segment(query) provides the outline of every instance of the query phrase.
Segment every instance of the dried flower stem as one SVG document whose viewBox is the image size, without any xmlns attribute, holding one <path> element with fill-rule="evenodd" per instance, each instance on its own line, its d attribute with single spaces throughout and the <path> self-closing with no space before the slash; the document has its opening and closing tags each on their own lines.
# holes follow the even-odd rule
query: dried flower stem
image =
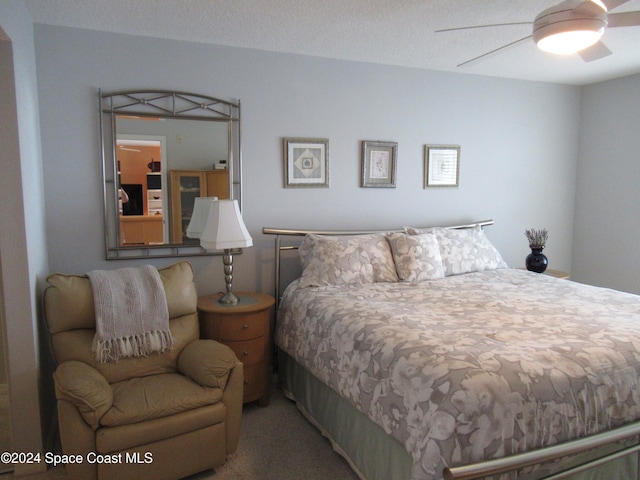
<svg viewBox="0 0 640 480">
<path fill-rule="evenodd" d="M 526 229 L 525 234 L 529 242 L 529 247 L 544 247 L 548 238 L 548 231 L 545 227 L 544 229 Z"/>
</svg>

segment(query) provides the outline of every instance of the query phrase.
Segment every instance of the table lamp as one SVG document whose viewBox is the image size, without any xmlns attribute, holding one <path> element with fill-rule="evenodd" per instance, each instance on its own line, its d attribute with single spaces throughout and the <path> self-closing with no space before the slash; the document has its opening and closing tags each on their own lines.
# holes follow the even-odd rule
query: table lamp
<svg viewBox="0 0 640 480">
<path fill-rule="evenodd" d="M 219 299 L 219 303 L 232 305 L 239 303 L 239 298 L 232 291 L 233 260 L 232 249 L 247 247 L 253 246 L 252 239 L 245 226 L 236 200 L 219 200 L 211 202 L 206 224 L 200 236 L 200 245 L 207 250 L 224 250 L 223 260 L 224 266 L 226 289 L 226 294 Z"/>
</svg>

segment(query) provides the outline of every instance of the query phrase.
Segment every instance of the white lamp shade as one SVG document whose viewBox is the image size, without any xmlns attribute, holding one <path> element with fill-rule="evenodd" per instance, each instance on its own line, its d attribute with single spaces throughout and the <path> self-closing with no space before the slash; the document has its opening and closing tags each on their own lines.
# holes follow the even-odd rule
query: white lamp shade
<svg viewBox="0 0 640 480">
<path fill-rule="evenodd" d="M 236 200 L 220 200 L 212 202 L 207 221 L 204 229 L 200 237 L 200 245 L 207 250 L 219 250 L 249 247 L 253 245 L 252 239 L 247 230 L 240 213 L 238 204 Z"/>
<path fill-rule="evenodd" d="M 186 237 L 194 239 L 199 239 L 205 227 L 208 218 L 212 203 L 219 199 L 216 197 L 196 197 L 195 200 L 194 207 L 191 218 L 186 231 Z"/>
</svg>

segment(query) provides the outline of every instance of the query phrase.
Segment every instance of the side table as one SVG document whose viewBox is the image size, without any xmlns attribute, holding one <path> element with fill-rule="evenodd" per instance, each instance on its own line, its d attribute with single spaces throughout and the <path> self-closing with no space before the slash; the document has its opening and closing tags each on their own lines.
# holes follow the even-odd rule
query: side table
<svg viewBox="0 0 640 480">
<path fill-rule="evenodd" d="M 567 272 L 558 270 L 550 269 L 546 269 L 543 273 L 550 276 L 561 279 L 570 279 L 570 274 Z"/>
<path fill-rule="evenodd" d="M 276 300 L 268 294 L 249 292 L 235 293 L 241 298 L 240 303 L 236 305 L 224 305 L 219 303 L 218 299 L 223 294 L 216 294 L 199 297 L 197 306 L 199 311 L 201 338 L 213 339 L 230 347 L 244 366 L 244 390 L 243 403 L 257 400 L 261 406 L 267 406 L 269 402 L 269 368 L 271 360 L 270 329 L 270 311 Z"/>
<path fill-rule="evenodd" d="M 570 279 L 570 273 L 564 271 L 552 269 L 547 268 L 543 273 L 544 275 L 548 275 L 559 279 Z M 522 270 L 526 270 L 526 268 L 522 267 L 524 268 L 519 268 Z"/>
</svg>

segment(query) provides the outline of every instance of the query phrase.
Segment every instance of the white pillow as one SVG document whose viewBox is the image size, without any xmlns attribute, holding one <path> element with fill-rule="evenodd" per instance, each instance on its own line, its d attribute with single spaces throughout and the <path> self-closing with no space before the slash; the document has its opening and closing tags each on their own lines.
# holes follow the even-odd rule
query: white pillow
<svg viewBox="0 0 640 480">
<path fill-rule="evenodd" d="M 497 250 L 490 242 L 479 225 L 471 228 L 457 229 L 438 228 L 426 229 L 405 228 L 409 234 L 418 234 L 428 232 L 435 233 L 439 245 L 446 276 L 479 271 L 493 270 L 508 267 Z"/>
<path fill-rule="evenodd" d="M 444 277 L 444 269 L 441 255 L 436 235 L 432 233 L 427 233 L 416 235 L 410 235 L 403 233 L 390 233 L 388 237 L 396 268 L 397 273 L 400 280 L 411 282 L 419 282 L 427 280 L 439 279 Z"/>
<path fill-rule="evenodd" d="M 397 282 L 398 280 L 390 247 L 385 235 L 381 234 L 338 236 L 331 236 L 310 234 L 306 236 L 299 248 L 299 255 L 303 269 L 300 282 L 304 286 L 343 285 L 350 284 L 361 284 L 381 282 Z"/>
</svg>

